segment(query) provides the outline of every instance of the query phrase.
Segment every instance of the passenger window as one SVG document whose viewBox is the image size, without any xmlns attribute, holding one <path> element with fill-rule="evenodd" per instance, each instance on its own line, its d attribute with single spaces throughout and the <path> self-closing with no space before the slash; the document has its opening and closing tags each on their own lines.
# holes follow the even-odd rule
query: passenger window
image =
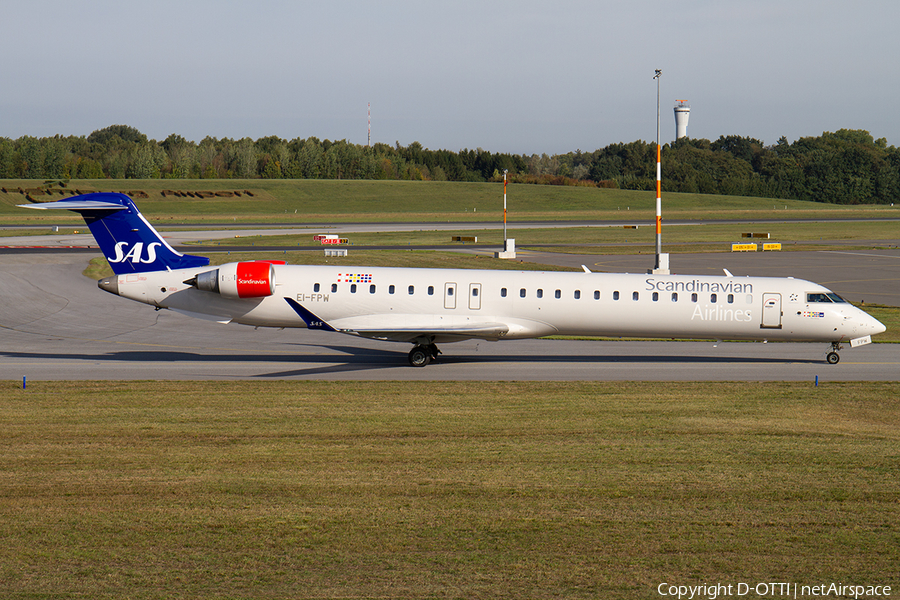
<svg viewBox="0 0 900 600">
<path fill-rule="evenodd" d="M 409 295 L 413 295 L 414 293 L 414 286 L 412 285 L 411 284 L 408 288 L 408 293 Z"/>
<path fill-rule="evenodd" d="M 538 299 L 543 297 L 543 291 L 542 289 L 538 289 L 536 293 Z"/>
<path fill-rule="evenodd" d="M 357 284 L 351 284 L 351 288 L 350 289 L 351 293 L 356 293 L 357 289 Z"/>
<path fill-rule="evenodd" d="M 395 284 L 394 286 L 393 284 L 389 286 L 389 294 L 394 294 L 395 292 Z"/>
<path fill-rule="evenodd" d="M 710 296 L 710 302 L 712 303 L 716 303 L 717 301 L 717 294 L 713 293 Z"/>
<path fill-rule="evenodd" d="M 639 292 L 635 291 L 634 293 L 633 291 L 633 299 L 634 301 L 638 301 L 639 299 Z"/>
<path fill-rule="evenodd" d="M 333 293 L 337 292 L 338 288 L 337 284 L 335 283 L 333 283 L 331 287 L 331 292 Z"/>
<path fill-rule="evenodd" d="M 526 296 L 526 290 L 525 288 L 521 288 L 520 291 L 520 296 L 521 298 L 525 298 Z"/>
<path fill-rule="evenodd" d="M 315 283 L 314 286 L 314 292 L 319 292 L 320 290 L 320 285 L 319 283 Z"/>
<path fill-rule="evenodd" d="M 449 296 L 453 296 L 454 294 L 454 288 L 452 287 L 448 287 L 447 290 L 447 295 Z"/>
<path fill-rule="evenodd" d="M 576 300 L 580 299 L 581 295 L 581 294 L 580 290 L 575 290 L 574 293 L 574 297 Z"/>
<path fill-rule="evenodd" d="M 599 300 L 600 298 L 600 292 L 601 291 L 595 290 L 593 295 L 595 300 Z"/>
<path fill-rule="evenodd" d="M 728 294 L 727 299 L 727 301 L 729 304 L 733 304 L 734 302 L 734 295 L 732 294 Z"/>
<path fill-rule="evenodd" d="M 613 300 L 619 300 L 619 291 L 614 291 L 613 294 Z"/>
<path fill-rule="evenodd" d="M 555 289 L 555 297 L 556 299 L 560 299 L 561 297 L 561 290 L 557 289 L 556 291 Z"/>
<path fill-rule="evenodd" d="M 698 302 L 698 297 L 697 293 L 692 293 L 691 296 L 691 301 L 695 303 Z"/>
<path fill-rule="evenodd" d="M 472 290 L 472 295 L 473 297 L 477 297 L 478 295 L 478 288 L 473 287 Z"/>
<path fill-rule="evenodd" d="M 428 286 L 428 290 L 427 291 L 428 295 L 433 295 L 434 293 L 434 286 Z"/>
<path fill-rule="evenodd" d="M 659 296 L 658 292 L 653 292 L 652 297 L 652 301 L 657 302 L 659 298 Z"/>
<path fill-rule="evenodd" d="M 503 298 L 507 297 L 507 288 L 503 287 L 505 288 L 501 288 L 501 294 L 500 294 Z"/>
<path fill-rule="evenodd" d="M 673 292 L 671 296 L 672 303 L 673 302 L 677 302 L 678 300 L 678 294 L 677 292 Z"/>
<path fill-rule="evenodd" d="M 370 294 L 374 294 L 376 290 L 376 286 L 373 284 L 372 283 L 369 287 L 369 290 Z"/>
</svg>

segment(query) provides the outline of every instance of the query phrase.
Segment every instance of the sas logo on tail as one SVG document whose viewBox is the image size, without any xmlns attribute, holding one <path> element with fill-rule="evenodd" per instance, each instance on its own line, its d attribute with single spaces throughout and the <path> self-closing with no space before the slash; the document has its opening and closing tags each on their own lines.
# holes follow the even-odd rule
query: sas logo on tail
<svg viewBox="0 0 900 600">
<path fill-rule="evenodd" d="M 125 250 L 128 246 L 128 242 L 118 242 L 115 246 L 115 258 L 106 257 L 110 263 L 118 263 L 128 261 L 135 263 L 152 263 L 156 261 L 156 248 L 163 245 L 158 242 L 152 242 L 147 245 L 147 250 L 146 257 L 142 256 L 144 246 L 144 242 L 137 242 L 126 254 Z"/>
</svg>

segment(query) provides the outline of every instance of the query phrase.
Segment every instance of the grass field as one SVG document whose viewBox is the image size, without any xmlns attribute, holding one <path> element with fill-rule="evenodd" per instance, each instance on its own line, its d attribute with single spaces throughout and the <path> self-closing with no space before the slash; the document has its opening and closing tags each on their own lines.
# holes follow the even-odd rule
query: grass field
<svg viewBox="0 0 900 600">
<path fill-rule="evenodd" d="M 749 226 L 745 224 L 723 225 L 672 225 L 664 227 L 664 238 L 667 249 L 682 247 L 688 252 L 708 251 L 729 252 L 733 243 L 782 243 L 783 250 L 829 248 L 840 242 L 842 248 L 896 246 L 900 237 L 900 225 L 894 221 L 856 222 L 838 222 L 819 221 L 806 223 L 780 223 Z M 507 236 L 515 238 L 518 248 L 544 244 L 571 244 L 573 253 L 635 253 L 655 250 L 655 227 L 646 226 L 628 230 L 622 227 L 578 227 L 543 229 L 510 229 Z M 452 236 L 475 236 L 481 245 L 488 244 L 503 248 L 503 231 L 501 222 L 497 229 L 483 230 L 425 231 L 373 232 L 342 234 L 354 245 L 450 245 Z M 246 236 L 237 231 L 232 235 L 218 240 L 206 241 L 199 245 L 213 246 L 217 245 L 318 246 L 312 239 L 315 234 L 327 232 L 312 228 L 308 233 L 286 235 Z M 761 232 L 770 234 L 770 239 L 744 239 L 742 233 Z M 565 251 L 565 248 L 549 248 L 550 251 Z"/>
<path fill-rule="evenodd" d="M 308 180 L 84 180 L 69 182 L 68 188 L 83 191 L 142 191 L 149 197 L 136 199 L 143 213 L 154 223 L 211 222 L 255 223 L 346 221 L 502 221 L 503 185 L 498 183 Z M 655 223 L 655 192 L 519 184 L 508 186 L 509 218 L 515 221 L 589 219 L 643 220 Z M 664 217 L 669 219 L 762 218 L 822 218 L 854 215 L 871 217 L 900 215 L 900 206 L 840 206 L 821 203 L 771 199 L 671 193 L 665 194 Z M 0 191 L 0 224 L 47 222 L 62 225 L 79 222 L 77 216 L 49 215 L 17 208 L 28 201 L 17 189 L 34 190 L 44 182 L 24 180 L 0 180 L 0 184 L 7 192 Z M 163 190 L 196 191 L 251 191 L 254 196 L 197 198 L 162 197 Z M 64 197 L 56 193 L 51 196 L 32 196 L 39 201 L 57 200 Z"/>
<path fill-rule="evenodd" d="M 686 585 L 749 582 L 833 583 L 900 586 L 900 443 L 900 387 L 896 384 L 810 384 L 501 383 L 209 382 L 75 383 L 40 382 L 0 387 L 2 491 L 0 495 L 0 597 L 14 598 L 655 598 L 659 583 Z"/>
</svg>

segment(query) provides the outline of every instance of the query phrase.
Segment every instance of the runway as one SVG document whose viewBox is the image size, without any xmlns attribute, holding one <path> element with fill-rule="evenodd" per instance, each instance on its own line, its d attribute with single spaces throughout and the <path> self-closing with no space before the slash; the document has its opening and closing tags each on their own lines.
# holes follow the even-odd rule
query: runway
<svg viewBox="0 0 900 600">
<path fill-rule="evenodd" d="M 847 381 L 900 380 L 900 344 L 875 344 L 843 351 L 839 365 L 826 365 L 824 358 L 828 344 L 592 341 L 565 340 L 471 341 L 442 345 L 444 353 L 436 363 L 417 370 L 406 363 L 407 346 L 317 331 L 257 329 L 236 325 L 224 325 L 191 318 L 107 294 L 81 274 L 90 255 L 57 251 L 45 254 L 0 254 L 0 333 L 4 339 L 0 351 L 0 378 L 14 385 L 40 380 L 174 380 L 309 379 L 332 380 L 519 380 L 806 381 Z M 876 279 L 871 271 L 857 267 L 856 279 Z M 829 270 L 814 260 L 824 274 Z"/>
</svg>

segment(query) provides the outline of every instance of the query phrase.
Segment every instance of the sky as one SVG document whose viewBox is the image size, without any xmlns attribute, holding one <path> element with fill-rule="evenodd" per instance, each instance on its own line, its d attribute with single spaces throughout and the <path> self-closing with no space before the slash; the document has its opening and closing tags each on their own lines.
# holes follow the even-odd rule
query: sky
<svg viewBox="0 0 900 600">
<path fill-rule="evenodd" d="M 619 142 L 656 141 L 658 82 L 661 143 L 675 138 L 675 100 L 687 100 L 691 108 L 688 136 L 713 140 L 726 134 L 753 137 L 768 145 L 843 129 L 863 129 L 900 147 L 900 77 L 893 69 L 900 54 L 900 3 L 895 0 L 551 0 L 459 0 L 439 2 L 428 0 L 253 0 L 31 0 L 5 3 L 0 50 L 0 137 L 84 136 L 113 124 L 130 125 L 159 142 L 174 133 L 199 143 L 203 138 L 319 138 L 367 144 L 367 106 L 371 105 L 371 141 L 406 146 L 415 141 L 430 149 L 476 149 L 525 155 L 591 151 Z"/>
</svg>

